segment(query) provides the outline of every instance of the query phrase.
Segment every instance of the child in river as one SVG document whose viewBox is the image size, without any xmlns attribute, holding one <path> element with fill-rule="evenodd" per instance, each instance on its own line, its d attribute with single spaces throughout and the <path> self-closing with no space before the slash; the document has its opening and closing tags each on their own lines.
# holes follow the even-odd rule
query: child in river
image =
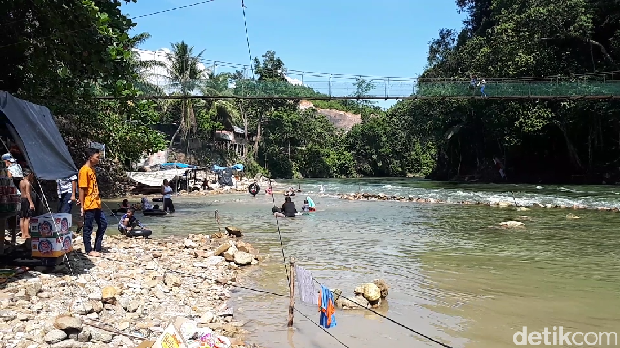
<svg viewBox="0 0 620 348">
<path fill-rule="evenodd" d="M 304 200 L 302 207 L 302 212 L 309 212 L 310 210 L 310 208 L 308 200 L 306 200 L 308 199 Z"/>
</svg>

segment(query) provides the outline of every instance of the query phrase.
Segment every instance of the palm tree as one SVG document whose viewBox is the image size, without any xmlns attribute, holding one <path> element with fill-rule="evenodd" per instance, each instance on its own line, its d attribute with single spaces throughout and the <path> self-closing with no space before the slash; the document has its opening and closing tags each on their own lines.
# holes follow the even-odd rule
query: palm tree
<svg viewBox="0 0 620 348">
<path fill-rule="evenodd" d="M 194 55 L 194 48 L 183 41 L 175 43 L 171 43 L 171 52 L 166 54 L 167 61 L 165 78 L 169 81 L 168 88 L 175 90 L 171 94 L 176 95 L 180 95 L 185 97 L 189 96 L 198 89 L 201 84 L 201 80 L 205 77 L 206 70 L 199 65 L 204 50 Z M 184 138 L 186 138 L 189 131 L 191 130 L 195 131 L 197 126 L 193 108 L 193 103 L 191 99 L 182 99 L 181 104 L 182 113 L 180 123 L 175 133 L 170 141 L 171 148 L 179 132 L 182 132 Z"/>
</svg>

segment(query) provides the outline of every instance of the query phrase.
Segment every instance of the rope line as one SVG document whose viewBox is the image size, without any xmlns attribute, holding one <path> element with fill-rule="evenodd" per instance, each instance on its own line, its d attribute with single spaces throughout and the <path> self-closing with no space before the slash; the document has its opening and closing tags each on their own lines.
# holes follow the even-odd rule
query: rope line
<svg viewBox="0 0 620 348">
<path fill-rule="evenodd" d="M 286 267 L 286 261 L 283 243 L 279 224 L 279 220 L 278 216 L 274 214 L 276 219 L 277 227 L 278 234 L 280 242 L 283 259 L 283 263 L 285 270 L 285 272 L 289 286 L 290 287 L 292 282 L 296 281 L 290 278 L 289 273 Z M 339 343 L 346 348 L 351 348 L 340 340 L 334 335 L 323 327 L 311 319 L 305 314 L 298 309 L 293 306 L 293 310 L 297 312 L 330 336 Z M 272 185 L 271 179 L 269 179 L 269 187 L 271 194 L 273 205 L 275 208 L 275 198 Z M 286 297 L 292 296 L 294 294 L 290 294 Z M 283 296 L 282 294 L 278 296 Z"/>
<path fill-rule="evenodd" d="M 305 317 L 306 319 L 321 329 L 335 340 L 341 344 L 343 346 L 347 348 L 351 348 L 349 346 L 344 343 L 336 337 L 330 332 L 311 319 L 305 314 L 296 308 L 294 307 L 293 309 L 298 313 Z"/>
<path fill-rule="evenodd" d="M 403 328 L 445 348 L 454 348 L 444 343 L 415 330 L 393 319 L 355 301 L 341 294 L 340 296 L 345 299 Z M 267 290 L 257 289 L 227 282 L 226 285 L 259 293 L 269 294 L 280 297 L 290 297 L 290 294 L 286 295 Z M 215 279 L 199 274 L 197 275 L 166 268 L 160 266 L 156 259 L 153 259 L 156 264 L 165 272 L 169 272 L 179 274 L 185 276 L 196 277 L 214 281 Z M 276 219 L 283 260 L 283 264 L 285 268 L 285 273 L 290 287 L 290 281 L 294 281 L 294 279 L 290 279 L 288 271 L 286 267 L 284 248 L 279 225 L 279 218 L 275 215 Z M 297 312 L 321 329 L 346 348 L 350 348 L 331 333 L 311 319 L 297 308 L 292 308 Z M 271 190 L 272 201 L 275 207 L 275 198 L 271 181 L 269 179 L 269 186 Z M 127 262 L 105 257 L 100 257 L 104 259 L 116 262 Z M 313 277 L 313 281 L 322 286 L 324 285 Z M 219 221 L 219 215 L 216 210 L 216 217 Z M 135 338 L 137 337 L 125 334 L 123 334 L 129 337 Z M 139 264 L 136 261 L 128 261 L 137 264 Z M 109 210 L 111 208 L 104 203 Z"/>
<path fill-rule="evenodd" d="M 405 329 L 416 334 L 441 346 L 447 348 L 454 348 L 446 344 L 430 337 L 411 328 L 406 325 L 396 321 L 382 314 L 367 306 L 361 304 L 343 295 L 339 296 L 375 314 L 380 316 L 385 319 L 395 324 L 400 326 Z M 325 286 L 317 280 L 313 276 L 313 280 L 318 284 L 322 286 Z"/>
<path fill-rule="evenodd" d="M 276 218 L 277 228 L 281 249 L 283 259 L 283 263 L 287 280 L 289 286 L 290 288 L 290 284 L 291 280 L 289 276 L 289 272 L 287 268 L 285 255 L 282 237 L 280 228 L 279 224 L 279 220 L 278 216 L 274 214 L 275 218 Z M 274 207 L 276 206 L 275 202 L 275 198 L 273 193 L 273 189 L 271 179 L 269 179 L 269 188 L 270 188 L 273 205 Z"/>
<path fill-rule="evenodd" d="M 244 0 L 241 0 L 241 4 L 245 28 L 246 39 L 247 43 L 249 57 L 251 72 L 252 70 L 252 74 L 254 77 L 254 72 L 252 58 L 250 46 L 250 42 L 249 38 L 247 22 L 246 11 L 245 12 L 246 7 L 244 3 Z"/>
</svg>

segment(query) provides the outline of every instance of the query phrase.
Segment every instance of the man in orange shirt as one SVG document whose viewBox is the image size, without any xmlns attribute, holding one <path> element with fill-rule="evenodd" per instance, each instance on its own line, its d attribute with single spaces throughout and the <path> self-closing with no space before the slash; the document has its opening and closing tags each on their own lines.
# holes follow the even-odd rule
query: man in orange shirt
<svg viewBox="0 0 620 348">
<path fill-rule="evenodd" d="M 88 149 L 88 158 L 84 166 L 80 169 L 78 174 L 79 200 L 81 204 L 81 214 L 84 218 L 83 237 L 85 248 L 85 253 L 91 256 L 99 256 L 101 251 L 103 238 L 107 227 L 107 223 L 105 215 L 102 211 L 96 174 L 94 168 L 99 162 L 100 155 L 98 149 Z M 92 246 L 91 237 L 93 229 L 93 222 L 97 223 L 98 228 L 96 232 L 94 251 Z"/>
</svg>

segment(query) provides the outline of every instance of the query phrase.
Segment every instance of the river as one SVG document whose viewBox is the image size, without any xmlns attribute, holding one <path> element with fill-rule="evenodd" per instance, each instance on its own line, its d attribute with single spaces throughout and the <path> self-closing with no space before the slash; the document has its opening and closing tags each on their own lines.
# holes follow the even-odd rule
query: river
<svg viewBox="0 0 620 348">
<path fill-rule="evenodd" d="M 620 326 L 620 241 L 618 229 L 620 214 L 605 211 L 536 208 L 526 211 L 480 205 L 425 204 L 393 201 L 353 201 L 338 199 L 336 194 L 361 192 L 434 198 L 450 201 L 515 202 L 519 205 L 541 204 L 584 205 L 591 207 L 620 207 L 619 188 L 607 186 L 557 186 L 456 184 L 409 179 L 307 180 L 285 181 L 283 185 L 301 186 L 304 193 L 293 198 L 299 210 L 306 194 L 312 196 L 318 208 L 317 214 L 278 221 L 286 257 L 292 256 L 318 280 L 331 288 L 341 288 L 345 296 L 352 296 L 356 285 L 382 278 L 390 285 L 388 300 L 378 311 L 410 328 L 454 347 L 498 348 L 514 346 L 513 335 L 526 325 L 528 332 L 563 326 L 565 331 L 598 332 L 617 331 Z M 218 230 L 213 211 L 219 210 L 221 226 L 236 225 L 246 232 L 246 239 L 270 257 L 243 279 L 244 285 L 284 294 L 288 293 L 276 220 L 270 213 L 273 199 L 269 196 L 244 194 L 174 198 L 178 213 L 168 217 L 143 219 L 158 234 L 212 233 Z M 339 347 L 339 343 L 300 314 L 295 312 L 295 330 L 286 329 L 288 298 L 235 289 L 235 315 L 248 321 L 249 341 L 268 347 L 307 348 Z M 336 311 L 337 326 L 327 330 L 349 347 L 441 347 L 369 311 Z M 301 303 L 297 297 L 296 307 L 316 323 L 319 319 L 316 306 Z M 524 222 L 525 229 L 498 229 L 499 222 L 517 219 Z M 319 183 L 325 186 L 325 195 L 318 195 Z M 567 219 L 569 213 L 578 215 L 581 219 Z M 279 206 L 284 198 L 277 194 L 276 202 Z"/>
</svg>

